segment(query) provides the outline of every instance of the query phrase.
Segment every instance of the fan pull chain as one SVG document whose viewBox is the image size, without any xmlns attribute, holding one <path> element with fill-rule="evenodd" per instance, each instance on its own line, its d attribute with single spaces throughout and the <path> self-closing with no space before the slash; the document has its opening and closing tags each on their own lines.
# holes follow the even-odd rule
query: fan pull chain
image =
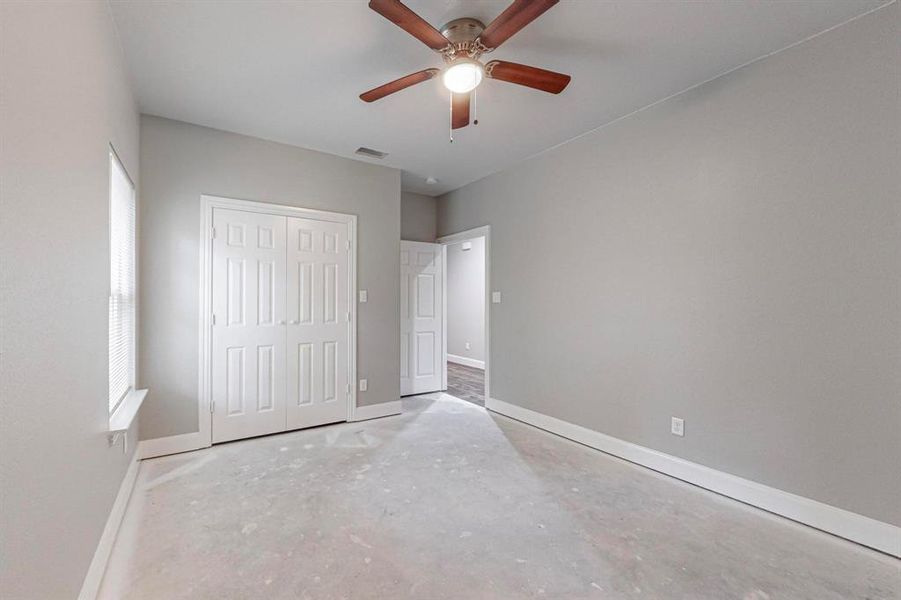
<svg viewBox="0 0 901 600">
<path fill-rule="evenodd" d="M 449 97 L 450 99 L 449 106 L 450 104 L 449 113 L 449 143 L 454 143 L 453 132 L 453 92 L 451 92 Z"/>
<path fill-rule="evenodd" d="M 472 101 L 473 125 L 478 125 L 479 121 L 477 115 L 477 87 L 472 92 Z"/>
</svg>

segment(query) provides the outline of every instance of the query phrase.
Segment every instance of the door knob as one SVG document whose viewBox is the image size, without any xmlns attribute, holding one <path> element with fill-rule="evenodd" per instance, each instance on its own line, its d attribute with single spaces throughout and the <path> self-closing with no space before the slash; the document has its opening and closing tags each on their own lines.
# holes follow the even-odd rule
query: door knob
<svg viewBox="0 0 901 600">
<path fill-rule="evenodd" d="M 298 324 L 298 321 L 294 320 L 291 320 L 289 323 L 289 324 L 294 325 Z"/>
</svg>

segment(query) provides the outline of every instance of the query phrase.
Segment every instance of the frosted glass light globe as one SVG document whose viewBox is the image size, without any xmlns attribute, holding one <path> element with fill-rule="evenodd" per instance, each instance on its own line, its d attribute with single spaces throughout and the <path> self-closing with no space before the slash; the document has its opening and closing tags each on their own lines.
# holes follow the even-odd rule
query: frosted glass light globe
<svg viewBox="0 0 901 600">
<path fill-rule="evenodd" d="M 483 77 L 483 68 L 478 62 L 474 61 L 464 60 L 453 64 L 444 71 L 442 80 L 446 88 L 452 92 L 457 93 L 466 93 L 471 91 L 479 85 Z"/>
</svg>

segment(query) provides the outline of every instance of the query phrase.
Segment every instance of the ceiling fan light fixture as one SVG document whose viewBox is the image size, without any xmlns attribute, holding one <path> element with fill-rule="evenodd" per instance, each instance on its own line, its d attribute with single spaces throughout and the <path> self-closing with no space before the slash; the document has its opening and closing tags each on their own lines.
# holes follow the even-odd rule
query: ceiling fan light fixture
<svg viewBox="0 0 901 600">
<path fill-rule="evenodd" d="M 443 86 L 450 91 L 450 141 L 453 142 L 453 131 L 479 122 L 476 117 L 476 89 L 484 79 L 498 80 L 558 95 L 566 88 L 572 78 L 568 75 L 517 63 L 495 60 L 482 64 L 479 59 L 493 51 L 560 1 L 558 0 L 515 0 L 487 26 L 480 20 L 470 17 L 457 18 L 447 23 L 438 30 L 404 4 L 402 0 L 369 0 L 369 8 L 393 23 L 439 54 L 444 60 L 445 68 L 427 68 L 379 86 L 361 94 L 360 99 L 365 102 L 373 102 L 441 75 Z"/>
<path fill-rule="evenodd" d="M 442 76 L 442 81 L 445 87 L 452 92 L 457 93 L 467 93 L 473 90 L 481 83 L 484 73 L 484 68 L 478 61 L 464 58 L 455 61 L 446 68 Z"/>
</svg>

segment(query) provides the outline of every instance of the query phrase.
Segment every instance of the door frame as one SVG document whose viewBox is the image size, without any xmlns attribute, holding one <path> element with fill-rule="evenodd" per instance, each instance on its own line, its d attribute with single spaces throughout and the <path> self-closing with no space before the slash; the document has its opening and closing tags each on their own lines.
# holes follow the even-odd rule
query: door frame
<svg viewBox="0 0 901 600">
<path fill-rule="evenodd" d="M 212 416 L 211 407 L 212 375 L 212 245 L 213 211 L 217 208 L 341 223 L 348 224 L 348 232 L 350 263 L 349 267 L 348 298 L 351 325 L 349 332 L 348 380 L 350 387 L 347 410 L 347 421 L 352 421 L 356 410 L 357 390 L 356 368 L 357 346 L 357 215 L 262 202 L 207 195 L 201 195 L 200 268 L 198 422 L 200 440 L 206 448 L 212 445 Z"/>
<path fill-rule="evenodd" d="M 491 245 L 490 224 L 438 237 L 435 242 L 447 246 L 484 236 L 485 242 L 484 288 L 485 292 L 484 301 L 484 342 L 485 354 L 484 385 L 484 395 L 486 406 L 490 397 L 490 308 L 491 291 L 490 282 L 491 270 L 490 251 Z M 445 263 L 443 272 L 444 308 L 444 328 L 445 332 L 443 354 L 445 378 L 444 384 L 446 389 L 447 339 L 447 279 L 446 250 L 444 256 Z"/>
</svg>

